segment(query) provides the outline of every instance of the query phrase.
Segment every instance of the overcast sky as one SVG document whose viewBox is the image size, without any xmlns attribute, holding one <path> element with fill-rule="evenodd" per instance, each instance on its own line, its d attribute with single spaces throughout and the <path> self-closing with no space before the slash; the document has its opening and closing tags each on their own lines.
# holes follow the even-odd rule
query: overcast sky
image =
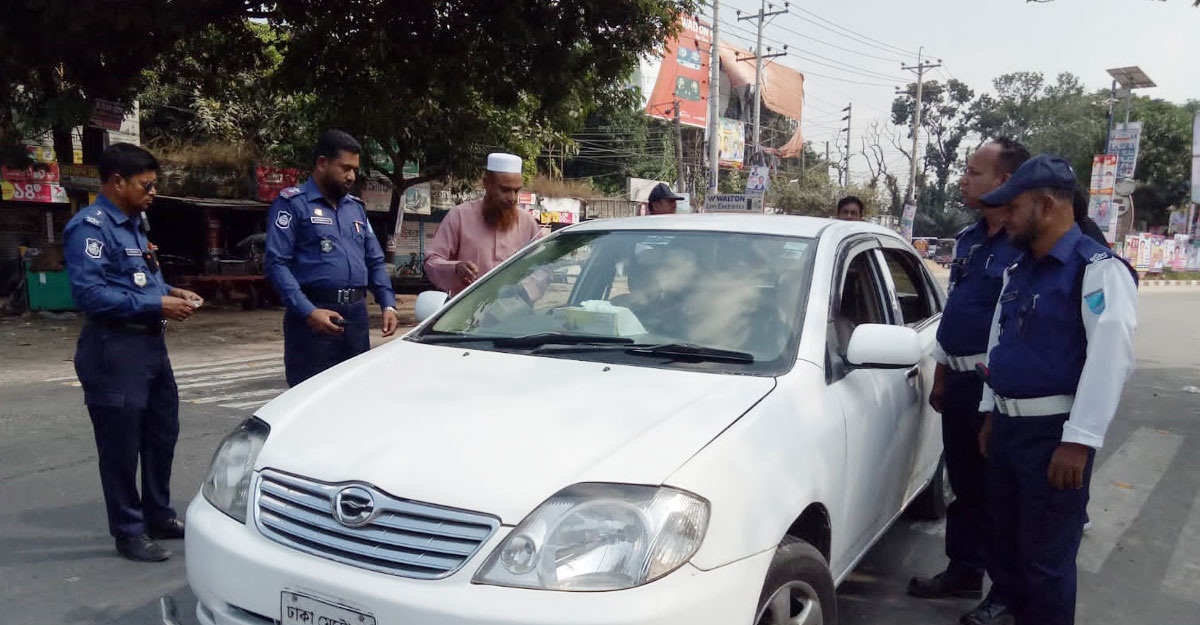
<svg viewBox="0 0 1200 625">
<path fill-rule="evenodd" d="M 808 0 L 790 3 L 787 14 L 772 18 L 764 30 L 764 45 L 777 49 L 786 42 L 792 55 L 777 60 L 806 74 L 805 135 L 821 150 L 826 139 L 834 142 L 843 123 L 840 109 L 853 101 L 854 151 L 859 150 L 859 131 L 872 120 L 888 118 L 894 87 L 915 80 L 912 74 L 900 69 L 900 61 L 913 65 L 922 45 L 927 58 L 944 62 L 926 77 L 943 81 L 952 76 L 979 91 L 991 90 L 991 79 L 1014 71 L 1041 71 L 1051 80 L 1064 70 L 1078 75 L 1089 88 L 1109 88 L 1108 68 L 1139 65 L 1158 86 L 1137 93 L 1178 102 L 1200 98 L 1200 8 L 1193 8 L 1190 0 L 1056 0 L 1045 3 L 1028 3 L 1023 0 Z M 720 0 L 720 39 L 752 49 L 755 21 L 737 21 L 736 8 L 746 15 L 759 11 L 760 0 Z M 866 174 L 866 161 L 856 156 L 850 165 L 856 179 Z M 894 151 L 890 159 L 896 166 L 904 166 L 906 159 Z M 783 9 L 783 2 L 773 2 L 776 9 Z M 711 5 L 703 13 L 711 16 Z"/>
</svg>

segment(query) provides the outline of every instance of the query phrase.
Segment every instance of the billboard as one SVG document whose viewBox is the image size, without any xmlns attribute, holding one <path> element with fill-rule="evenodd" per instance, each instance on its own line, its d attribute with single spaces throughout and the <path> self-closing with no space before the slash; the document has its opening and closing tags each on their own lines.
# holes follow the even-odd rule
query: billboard
<svg viewBox="0 0 1200 625">
<path fill-rule="evenodd" d="M 1113 200 L 1118 158 L 1115 154 L 1094 156 L 1092 166 L 1088 215 L 1105 232 L 1106 238 L 1111 244 L 1114 240 L 1118 222 L 1117 215 L 1117 210 Z"/>
<path fill-rule="evenodd" d="M 680 107 L 680 122 L 685 125 L 704 128 L 707 123 L 709 68 L 711 41 L 711 28 L 709 24 L 702 23 L 691 16 L 683 16 L 682 28 L 676 37 L 667 41 L 661 57 L 643 61 L 641 70 L 643 94 L 648 94 L 645 111 L 648 115 L 668 120 L 674 120 L 674 105 L 677 99 Z"/>
<path fill-rule="evenodd" d="M 720 117 L 718 129 L 718 159 L 720 167 L 742 168 L 744 163 L 746 138 L 744 122 Z"/>
<path fill-rule="evenodd" d="M 1129 122 L 1117 124 L 1112 133 L 1108 149 L 1108 154 L 1117 156 L 1116 180 L 1134 179 L 1142 128 L 1142 122 Z"/>
<path fill-rule="evenodd" d="M 760 213 L 764 212 L 762 195 L 735 194 L 721 194 L 710 196 L 706 201 L 705 212 L 712 213 Z"/>
</svg>

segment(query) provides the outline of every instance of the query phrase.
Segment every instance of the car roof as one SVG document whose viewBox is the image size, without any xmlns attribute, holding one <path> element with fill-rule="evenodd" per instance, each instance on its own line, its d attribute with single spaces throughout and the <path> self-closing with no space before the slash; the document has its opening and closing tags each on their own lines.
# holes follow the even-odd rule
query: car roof
<svg viewBox="0 0 1200 625">
<path fill-rule="evenodd" d="M 844 221 L 818 217 L 786 215 L 743 214 L 688 213 L 671 215 L 658 215 L 610 219 L 590 220 L 564 229 L 574 232 L 610 231 L 615 230 L 704 231 L 792 236 L 809 238 L 828 237 L 839 238 L 860 233 L 871 233 L 900 238 L 894 231 L 875 224 L 859 221 Z"/>
</svg>

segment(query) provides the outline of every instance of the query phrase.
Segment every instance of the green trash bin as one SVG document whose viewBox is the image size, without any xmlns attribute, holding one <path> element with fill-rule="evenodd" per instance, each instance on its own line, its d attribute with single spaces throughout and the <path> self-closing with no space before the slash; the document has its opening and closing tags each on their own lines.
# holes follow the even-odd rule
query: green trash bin
<svg viewBox="0 0 1200 625">
<path fill-rule="evenodd" d="M 71 292 L 68 275 L 65 270 L 46 272 L 34 272 L 26 266 L 26 285 L 30 310 L 69 311 L 77 310 Z"/>
</svg>

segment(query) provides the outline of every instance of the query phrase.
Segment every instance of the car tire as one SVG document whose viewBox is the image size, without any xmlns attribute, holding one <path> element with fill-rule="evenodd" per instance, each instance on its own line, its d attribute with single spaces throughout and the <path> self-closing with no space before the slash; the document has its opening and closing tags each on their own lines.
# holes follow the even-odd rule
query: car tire
<svg viewBox="0 0 1200 625">
<path fill-rule="evenodd" d="M 754 621 L 756 625 L 837 625 L 837 607 L 834 583 L 826 560 L 819 550 L 807 542 L 788 536 L 779 546 L 768 570 Z"/>
<path fill-rule="evenodd" d="M 933 478 L 930 482 L 912 502 L 909 508 L 909 512 L 912 517 L 923 520 L 938 520 L 945 517 L 949 505 L 953 500 L 953 493 L 950 487 L 949 478 L 944 453 L 939 461 Z"/>
</svg>

